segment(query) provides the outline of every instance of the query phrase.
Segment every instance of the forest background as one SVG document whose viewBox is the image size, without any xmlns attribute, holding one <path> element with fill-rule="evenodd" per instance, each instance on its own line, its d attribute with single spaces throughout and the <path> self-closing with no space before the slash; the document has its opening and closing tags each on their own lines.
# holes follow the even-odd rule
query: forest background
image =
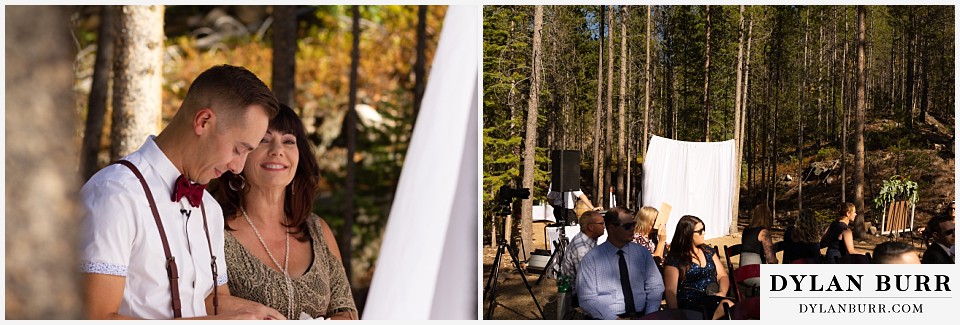
<svg viewBox="0 0 960 325">
<path fill-rule="evenodd" d="M 864 241 L 870 225 L 878 226 L 885 203 L 891 199 L 904 200 L 917 193 L 916 223 L 920 225 L 954 199 L 955 97 L 955 22 L 953 6 L 569 6 L 484 6 L 483 243 L 495 247 L 499 236 L 506 236 L 524 260 L 532 250 L 546 246 L 532 241 L 531 206 L 545 198 L 551 177 L 550 151 L 568 149 L 581 151 L 581 186 L 595 205 L 606 207 L 611 186 L 619 204 L 635 210 L 643 162 L 649 138 L 654 135 L 682 141 L 715 141 L 736 139 L 740 174 L 731 234 L 746 221 L 746 211 L 758 204 L 766 204 L 774 210 L 777 230 L 793 223 L 800 211 L 813 214 L 822 226 L 835 219 L 840 202 L 853 202 L 857 205 L 856 238 Z M 531 200 L 515 200 L 510 215 L 501 218 L 495 197 L 501 186 L 531 189 Z"/>
</svg>

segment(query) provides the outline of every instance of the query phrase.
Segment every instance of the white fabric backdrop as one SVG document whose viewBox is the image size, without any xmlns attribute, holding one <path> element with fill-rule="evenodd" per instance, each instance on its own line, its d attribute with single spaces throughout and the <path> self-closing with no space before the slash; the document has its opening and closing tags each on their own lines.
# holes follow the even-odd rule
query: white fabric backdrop
<svg viewBox="0 0 960 325">
<path fill-rule="evenodd" d="M 478 152 L 479 144 L 478 75 L 480 32 L 480 14 L 478 6 L 451 6 L 447 11 L 425 94 L 394 199 L 362 319 L 422 320 L 427 319 L 478 319 L 478 297 L 480 242 L 478 237 L 479 166 Z"/>
<path fill-rule="evenodd" d="M 707 230 L 704 238 L 709 239 L 728 235 L 731 222 L 733 204 L 733 170 L 735 147 L 733 140 L 718 142 L 684 142 L 653 136 L 650 142 L 644 163 L 643 196 L 643 205 L 658 208 L 664 202 L 673 206 L 667 224 L 667 237 L 669 242 L 679 219 L 684 215 L 694 215 L 704 221 Z"/>
</svg>

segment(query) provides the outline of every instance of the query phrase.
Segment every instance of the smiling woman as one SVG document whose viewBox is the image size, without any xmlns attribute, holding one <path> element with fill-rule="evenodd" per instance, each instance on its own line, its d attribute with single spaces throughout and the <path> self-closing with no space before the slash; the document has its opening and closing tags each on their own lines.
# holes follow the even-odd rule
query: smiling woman
<svg viewBox="0 0 960 325">
<path fill-rule="evenodd" d="M 347 280 L 335 238 L 325 221 L 312 213 L 312 205 L 319 177 L 319 170 L 300 119 L 290 107 L 281 104 L 280 114 L 270 121 L 268 129 L 256 148 L 248 155 L 242 174 L 226 173 L 211 187 L 223 209 L 226 222 L 225 251 L 231 294 L 264 304 L 281 312 L 289 319 L 312 318 L 357 319 L 357 312 Z"/>
</svg>

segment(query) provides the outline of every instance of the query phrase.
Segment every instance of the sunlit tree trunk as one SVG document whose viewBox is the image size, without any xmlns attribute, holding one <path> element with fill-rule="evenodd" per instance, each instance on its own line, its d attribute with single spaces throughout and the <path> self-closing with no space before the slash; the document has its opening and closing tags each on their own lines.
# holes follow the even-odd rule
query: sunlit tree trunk
<svg viewBox="0 0 960 325">
<path fill-rule="evenodd" d="M 143 144 L 148 135 L 157 133 L 160 124 L 162 80 L 162 55 L 164 47 L 164 35 L 163 28 L 164 6 L 120 6 L 115 54 L 112 125 L 111 134 L 111 160 L 115 160 L 135 151 Z"/>
<path fill-rule="evenodd" d="M 626 24 L 627 10 L 626 6 L 621 6 L 621 18 L 620 22 L 621 28 L 621 50 L 620 73 L 620 91 L 618 120 L 619 124 L 618 135 L 617 182 L 616 195 L 619 202 L 629 202 L 629 199 L 624 194 L 625 188 L 625 179 L 627 175 L 625 172 L 625 167 L 627 163 L 627 159 L 625 143 L 626 121 L 625 105 L 626 97 L 626 77 L 627 57 Z"/>
<path fill-rule="evenodd" d="M 595 112 L 595 119 L 593 137 L 594 141 L 593 146 L 593 152 L 594 156 L 593 165 L 595 199 L 598 205 L 602 205 L 601 197 L 603 192 L 603 167 L 600 146 L 602 139 L 600 135 L 602 114 L 603 80 L 603 60 L 604 20 L 605 6 L 600 6 L 600 16 L 599 41 L 597 79 L 597 108 Z"/>
<path fill-rule="evenodd" d="M 855 138 L 854 181 L 854 198 L 857 211 L 859 212 L 852 226 L 855 238 L 862 238 L 865 232 L 863 226 L 864 190 L 865 179 L 864 174 L 865 152 L 864 133 L 866 101 L 866 58 L 865 54 L 866 42 L 866 7 L 861 5 L 857 7 L 858 26 L 857 43 L 857 94 L 856 115 Z"/>
<path fill-rule="evenodd" d="M 524 188 L 533 188 L 536 165 L 535 163 L 539 96 L 541 77 L 541 48 L 543 16 L 543 6 L 537 4 L 534 15 L 532 50 L 531 79 L 530 95 L 528 101 L 528 110 L 526 122 L 526 131 L 524 143 L 523 168 L 523 174 L 522 183 Z M 521 229 L 521 235 L 523 243 L 523 260 L 534 250 L 532 240 L 532 200 L 522 200 Z"/>
</svg>

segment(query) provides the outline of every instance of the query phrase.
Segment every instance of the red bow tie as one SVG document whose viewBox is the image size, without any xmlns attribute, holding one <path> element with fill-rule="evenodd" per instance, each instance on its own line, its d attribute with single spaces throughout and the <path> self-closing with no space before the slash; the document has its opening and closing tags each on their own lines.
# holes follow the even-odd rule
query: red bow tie
<svg viewBox="0 0 960 325">
<path fill-rule="evenodd" d="M 196 207 L 200 206 L 206 185 L 197 184 L 190 181 L 185 176 L 181 175 L 176 181 L 172 198 L 173 202 L 178 202 L 185 196 L 188 200 L 191 206 Z"/>
</svg>

